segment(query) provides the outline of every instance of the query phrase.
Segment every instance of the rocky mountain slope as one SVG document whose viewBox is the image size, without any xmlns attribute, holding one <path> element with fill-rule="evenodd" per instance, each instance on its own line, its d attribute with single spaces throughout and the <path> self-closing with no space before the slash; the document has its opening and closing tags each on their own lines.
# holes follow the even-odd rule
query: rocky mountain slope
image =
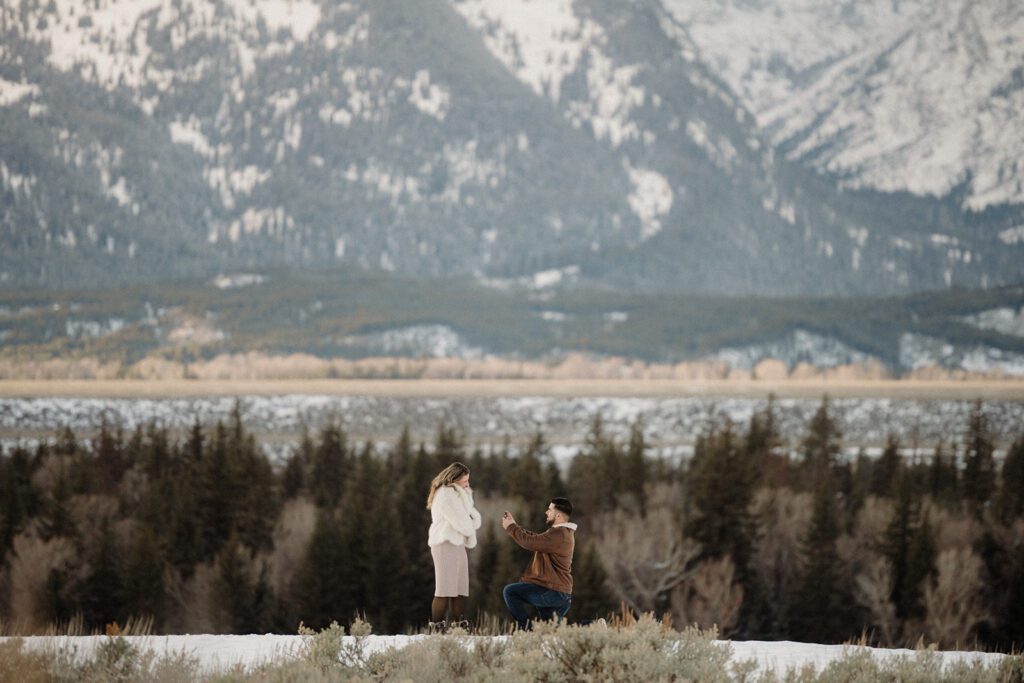
<svg viewBox="0 0 1024 683">
<path fill-rule="evenodd" d="M 621 290 L 743 294 L 871 294 L 1019 282 L 1024 269 L 1024 210 L 1012 188 L 1020 169 L 973 138 L 958 147 L 997 165 L 998 183 L 972 165 L 970 182 L 942 182 L 926 167 L 919 175 L 933 184 L 882 182 L 925 152 L 900 144 L 865 161 L 856 134 L 819 111 L 827 101 L 857 107 L 824 88 L 838 76 L 805 83 L 780 105 L 743 84 L 759 77 L 754 58 L 724 66 L 699 28 L 717 25 L 670 2 L 479 0 L 317 3 L 312 0 L 19 0 L 0 9 L 0 287 L 93 286 L 270 266 L 350 266 L 424 277 L 459 275 L 502 285 L 542 277 Z M 977 112 L 983 102 L 996 111 L 1003 99 L 974 97 L 964 113 L 989 135 L 1013 135 Z M 1013 64 L 1016 39 L 1008 31 L 996 52 L 1002 64 Z M 881 38 L 846 57 L 861 65 Z M 1016 12 L 978 12 L 989 26 Z M 904 78 L 874 59 L 876 78 Z M 807 57 L 816 70 L 841 54 Z M 848 67 L 850 83 L 868 72 Z M 810 131 L 802 122 L 807 115 L 820 126 Z"/>
</svg>

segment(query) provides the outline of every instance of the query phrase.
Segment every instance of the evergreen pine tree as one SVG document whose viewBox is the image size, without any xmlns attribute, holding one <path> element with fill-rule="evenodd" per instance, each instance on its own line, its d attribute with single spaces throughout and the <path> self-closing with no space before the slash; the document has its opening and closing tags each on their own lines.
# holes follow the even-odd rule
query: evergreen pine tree
<svg viewBox="0 0 1024 683">
<path fill-rule="evenodd" d="M 803 468 L 803 478 L 806 486 L 811 490 L 815 490 L 827 479 L 831 479 L 831 470 L 840 451 L 841 441 L 841 433 L 838 423 L 831 413 L 829 397 L 825 396 L 808 427 L 808 431 L 801 443 L 801 449 L 804 457 Z"/>
<path fill-rule="evenodd" d="M 353 585 L 354 577 L 347 564 L 350 557 L 342 527 L 336 513 L 325 509 L 319 509 L 317 521 L 300 566 L 294 577 L 291 593 L 295 598 L 299 619 L 312 628 L 323 629 L 333 621 L 343 622 L 351 616 L 355 608 Z"/>
<path fill-rule="evenodd" d="M 239 489 L 242 491 L 237 514 L 237 531 L 240 541 L 253 550 L 269 550 L 273 543 L 273 528 L 281 508 L 276 479 L 271 465 L 267 458 L 260 450 L 251 434 L 242 434 L 236 452 L 237 464 L 235 469 L 239 478 Z"/>
<path fill-rule="evenodd" d="M 623 465 L 623 474 L 622 485 L 625 494 L 630 495 L 636 503 L 642 516 L 646 515 L 647 498 L 646 493 L 646 486 L 649 478 L 646 451 L 647 447 L 643 432 L 643 420 L 637 420 L 631 427 L 629 440 Z"/>
<path fill-rule="evenodd" d="M 793 638 L 807 642 L 827 643 L 840 641 L 851 635 L 849 607 L 852 600 L 842 576 L 842 568 L 837 546 L 840 529 L 834 489 L 828 477 L 819 481 L 814 493 L 813 510 L 809 529 L 801 544 L 802 567 L 790 612 L 791 632 Z"/>
<path fill-rule="evenodd" d="M 45 540 L 55 537 L 70 537 L 76 535 L 76 527 L 70 511 L 69 504 L 72 493 L 70 480 L 62 458 L 61 464 L 58 468 L 56 479 L 44 503 L 44 512 L 42 522 L 42 534 Z"/>
<path fill-rule="evenodd" d="M 1009 525 L 1015 520 L 1024 516 L 1024 433 L 1016 439 L 1008 450 L 1002 468 L 997 506 L 998 517 L 1004 524 Z"/>
<path fill-rule="evenodd" d="M 390 532 L 399 525 L 391 497 L 382 496 L 377 499 L 374 509 L 374 516 L 380 524 L 375 551 L 371 557 L 372 571 L 364 577 L 365 602 L 360 607 L 372 624 L 378 625 L 381 632 L 395 633 L 421 622 L 421 615 L 409 615 L 409 597 L 414 594 L 422 594 L 420 586 L 414 583 L 416 577 L 410 571 L 408 557 L 400 535 Z M 374 530 L 367 530 L 371 535 Z"/>
<path fill-rule="evenodd" d="M 354 609 L 364 614 L 383 631 L 394 629 L 404 615 L 404 607 L 401 603 L 406 584 L 407 559 L 400 535 L 395 532 L 398 522 L 393 500 L 381 486 L 384 470 L 382 464 L 374 454 L 371 444 L 367 443 L 359 455 L 346 491 L 342 508 L 342 528 L 348 553 L 347 568 L 351 571 L 354 602 Z"/>
<path fill-rule="evenodd" d="M 0 566 L 4 561 L 6 553 L 11 546 L 13 539 L 22 523 L 25 513 L 20 494 L 14 479 L 13 469 L 9 458 L 0 455 Z"/>
<path fill-rule="evenodd" d="M 976 515 L 980 515 L 992 496 L 995 486 L 994 442 L 991 435 L 987 417 L 982 410 L 982 405 L 979 401 L 974 404 L 969 417 L 969 424 L 964 445 L 963 492 L 965 500 Z"/>
<path fill-rule="evenodd" d="M 205 437 L 200 423 L 196 420 L 191 427 L 183 449 L 176 449 L 176 456 L 170 474 L 170 485 L 168 489 L 172 498 L 168 501 L 166 518 L 154 521 L 158 526 L 149 526 L 150 534 L 155 528 L 163 529 L 162 535 L 167 545 L 167 556 L 172 565 L 185 575 L 190 575 L 194 566 L 204 558 L 204 551 L 201 506 L 203 491 L 204 444 Z M 142 548 L 136 547 L 141 553 Z"/>
<path fill-rule="evenodd" d="M 577 546 L 575 553 L 573 567 L 573 597 L 570 612 L 567 616 L 573 623 L 586 623 L 615 613 L 618 607 L 607 585 L 607 574 L 596 548 L 593 543 L 586 543 L 581 547 Z"/>
<path fill-rule="evenodd" d="M 394 467 L 393 471 L 402 473 L 397 480 L 396 513 L 399 521 L 394 533 L 401 539 L 406 565 L 406 583 L 408 590 L 402 601 L 404 608 L 402 623 L 416 624 L 422 622 L 429 613 L 434 584 L 433 565 L 427 538 L 432 515 L 425 505 L 429 485 L 434 475 L 432 459 L 421 446 L 414 452 L 406 429 L 391 458 L 395 462 L 402 463 L 400 467 Z M 477 470 L 472 469 L 472 479 L 475 491 L 479 476 Z"/>
<path fill-rule="evenodd" d="M 336 507 L 340 502 L 345 489 L 346 477 L 350 456 L 348 451 L 346 434 L 337 424 L 329 423 L 322 428 L 313 459 L 310 486 L 314 500 L 318 506 L 328 508 Z"/>
<path fill-rule="evenodd" d="M 88 573 L 77 591 L 79 597 L 78 601 L 83 620 L 88 627 L 99 628 L 116 621 L 123 623 L 125 615 L 124 608 L 122 553 L 115 538 L 109 519 L 104 519 L 101 523 L 95 546 L 87 550 Z"/>
<path fill-rule="evenodd" d="M 141 525 L 137 532 L 128 556 L 124 572 L 124 610 L 126 615 L 132 617 L 150 617 L 154 619 L 154 625 L 158 630 L 164 616 L 164 606 L 166 591 L 164 576 L 164 561 L 156 533 L 147 525 Z"/>
<path fill-rule="evenodd" d="M 945 445 L 941 442 L 936 445 L 929 469 L 928 476 L 928 490 L 933 500 L 937 501 L 950 508 L 956 507 L 959 503 L 958 489 L 959 485 L 959 475 L 954 456 L 946 456 Z"/>
<path fill-rule="evenodd" d="M 594 418 L 583 449 L 570 463 L 568 484 L 570 496 L 579 512 L 574 513 L 577 517 L 585 515 L 591 510 L 610 509 L 617 507 L 622 484 L 622 458 L 614 439 L 605 434 L 602 416 L 598 413 Z"/>
<path fill-rule="evenodd" d="M 492 539 L 495 548 L 492 572 L 490 576 L 482 575 L 481 582 L 481 595 L 478 604 L 482 612 L 507 620 L 508 612 L 503 597 L 503 589 L 505 585 L 520 581 L 523 571 L 530 559 L 530 553 L 517 546 L 504 530 L 498 529 L 491 534 L 490 530 L 483 535 Z"/>
<path fill-rule="evenodd" d="M 41 498 L 32 482 L 33 460 L 29 452 L 18 444 L 7 457 L 0 457 L 0 566 L 3 565 L 5 553 L 10 548 L 14 538 L 28 521 L 39 512 Z"/>
<path fill-rule="evenodd" d="M 711 430 L 698 439 L 687 477 L 687 489 L 694 513 L 685 528 L 686 534 L 701 544 L 703 558 L 717 558 L 728 555 L 733 559 L 739 579 L 745 579 L 755 531 L 755 523 L 750 511 L 750 505 L 757 485 L 758 471 L 749 454 L 736 439 L 731 423 L 727 421 L 721 426 L 712 426 Z"/>
<path fill-rule="evenodd" d="M 239 495 L 228 467 L 228 434 L 223 422 L 218 422 L 215 426 L 212 440 L 209 447 L 205 449 L 200 468 L 200 481 L 198 507 L 197 511 L 202 531 L 201 544 L 202 551 L 200 555 L 205 561 L 216 556 L 234 528 L 237 502 Z"/>
<path fill-rule="evenodd" d="M 875 462 L 866 453 L 862 446 L 859 450 L 853 465 L 852 478 L 852 487 L 849 502 L 850 514 L 855 516 L 862 507 L 873 488 L 874 470 Z"/>
<path fill-rule="evenodd" d="M 751 417 L 743 445 L 749 456 L 749 460 L 758 467 L 761 481 L 770 488 L 790 487 L 792 482 L 791 464 L 788 456 L 780 451 L 782 440 L 775 413 L 775 395 L 770 393 L 766 406 L 761 411 L 755 411 Z"/>
<path fill-rule="evenodd" d="M 224 545 L 216 558 L 213 586 L 213 610 L 221 629 L 236 634 L 264 632 L 269 625 L 273 600 L 264 567 L 255 568 L 252 556 L 233 534 Z"/>
<path fill-rule="evenodd" d="M 546 495 L 544 477 L 541 459 L 548 449 L 541 431 L 534 434 L 525 450 L 515 461 L 507 477 L 505 484 L 507 494 L 529 503 Z"/>
<path fill-rule="evenodd" d="M 492 586 L 498 562 L 499 540 L 495 538 L 494 527 L 489 525 L 482 528 L 478 534 L 478 545 L 474 552 L 475 558 L 471 565 L 470 588 L 470 594 L 467 607 L 467 614 L 471 614 L 481 617 L 486 610 L 488 594 L 493 590 L 501 590 L 497 586 Z M 421 611 L 421 616 L 428 613 Z"/>
<path fill-rule="evenodd" d="M 439 471 L 453 462 L 465 462 L 465 448 L 463 439 L 455 427 L 448 427 L 443 422 L 439 424 L 435 442 L 434 458 L 435 462 L 435 470 Z"/>
<path fill-rule="evenodd" d="M 1019 544 L 1015 547 L 1006 549 L 1010 556 L 1006 566 L 1006 573 L 1009 578 L 1006 584 L 1005 599 L 1000 610 L 1001 616 L 998 626 L 998 632 L 1005 650 L 1020 651 L 1024 642 L 1024 544 Z"/>
<path fill-rule="evenodd" d="M 871 493 L 876 496 L 883 497 L 892 497 L 894 493 L 894 487 L 897 480 L 901 465 L 899 457 L 900 442 L 897 436 L 893 434 L 889 434 L 883 451 L 879 458 L 872 468 L 872 478 Z"/>
<path fill-rule="evenodd" d="M 922 616 L 923 608 L 921 602 L 922 588 L 921 582 L 934 571 L 934 558 L 935 552 L 930 525 L 920 517 L 921 504 L 914 492 L 908 476 L 904 473 L 895 486 L 896 499 L 893 515 L 887 528 L 880 549 L 890 564 L 893 572 L 893 587 L 891 599 L 896 609 L 896 615 L 901 621 Z"/>
<path fill-rule="evenodd" d="M 123 432 L 120 427 L 116 431 L 112 430 L 105 413 L 101 419 L 100 431 L 92 444 L 96 473 L 95 477 L 98 487 L 96 492 L 111 495 L 116 493 L 118 485 L 125 470 L 125 465 L 123 455 Z"/>
<path fill-rule="evenodd" d="M 542 433 L 537 431 L 524 452 L 514 461 L 506 479 L 506 493 L 521 500 L 529 512 L 523 521 L 528 528 L 537 528 L 545 523 L 545 509 L 548 502 L 555 494 L 547 488 L 548 479 L 545 475 L 542 459 L 547 456 L 547 446 Z"/>
<path fill-rule="evenodd" d="M 282 476 L 282 493 L 285 500 L 291 500 L 307 490 L 307 473 L 313 461 L 313 455 L 315 451 L 315 447 L 307 429 L 304 426 L 298 446 L 287 459 Z"/>
</svg>

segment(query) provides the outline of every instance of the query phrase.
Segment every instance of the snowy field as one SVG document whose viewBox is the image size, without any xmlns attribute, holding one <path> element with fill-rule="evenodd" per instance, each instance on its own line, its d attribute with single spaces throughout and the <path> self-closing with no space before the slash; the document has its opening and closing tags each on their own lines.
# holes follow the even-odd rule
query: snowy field
<svg viewBox="0 0 1024 683">
<path fill-rule="evenodd" d="M 632 424 L 641 419 L 653 455 L 672 458 L 689 456 L 697 435 L 712 416 L 726 417 L 741 425 L 767 404 L 763 399 L 732 397 L 639 398 L 635 397 L 493 397 L 411 398 L 374 396 L 290 395 L 240 397 L 243 419 L 275 460 L 288 455 L 305 425 L 314 431 L 327 420 L 338 420 L 354 439 L 390 442 L 408 425 L 414 439 L 431 442 L 440 423 L 459 428 L 472 446 L 500 446 L 507 435 L 513 447 L 522 446 L 533 433 L 542 429 L 556 459 L 563 464 L 579 450 L 596 416 L 600 415 L 607 433 L 625 440 Z M 93 436 L 103 417 L 130 430 L 154 421 L 180 433 L 197 420 L 206 425 L 228 419 L 237 399 L 229 397 L 138 399 L 136 398 L 0 398 L 0 448 L 51 438 L 59 427 L 70 426 L 82 439 Z M 930 453 L 935 443 L 957 441 L 965 432 L 971 401 L 943 399 L 836 398 L 831 402 L 841 425 L 847 454 L 852 456 L 863 446 L 870 456 L 879 452 L 889 433 L 899 436 L 907 455 Z M 1024 401 L 987 400 L 983 406 L 1000 449 L 1017 437 L 1024 424 Z M 776 414 L 783 437 L 792 445 L 798 444 L 807 424 L 821 402 L 820 398 L 789 398 L 776 400 Z"/>
<path fill-rule="evenodd" d="M 183 653 L 196 657 L 203 671 L 212 672 L 238 666 L 248 667 L 289 657 L 298 657 L 305 637 L 278 635 L 174 635 L 170 636 L 126 636 L 127 640 L 141 649 L 153 651 L 157 655 Z M 731 647 L 731 662 L 736 663 L 753 661 L 760 672 L 771 671 L 780 674 L 810 665 L 819 670 L 854 649 L 863 649 L 880 661 L 901 657 L 913 657 L 916 651 L 905 649 L 855 648 L 851 646 L 810 644 L 786 641 L 777 642 L 755 641 L 721 641 L 723 647 Z M 24 638 L 25 646 L 31 650 L 72 649 L 76 657 L 89 658 L 106 636 L 65 636 L 47 637 L 39 636 Z M 989 666 L 997 663 L 1006 655 L 991 653 L 946 651 L 938 653 L 944 667 L 956 661 L 979 662 Z M 367 654 L 393 647 L 399 648 L 431 636 L 366 636 L 365 650 Z M 467 636 L 459 639 L 469 649 L 488 636 Z M 354 638 L 347 636 L 346 641 L 353 642 Z M 10 639 L 0 637 L 0 643 Z"/>
</svg>

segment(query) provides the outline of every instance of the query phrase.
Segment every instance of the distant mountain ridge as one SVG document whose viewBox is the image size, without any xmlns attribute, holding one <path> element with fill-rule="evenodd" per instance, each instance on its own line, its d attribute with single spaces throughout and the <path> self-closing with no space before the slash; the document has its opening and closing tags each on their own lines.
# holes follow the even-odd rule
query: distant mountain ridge
<svg viewBox="0 0 1024 683">
<path fill-rule="evenodd" d="M 829 2 L 810 0 L 687 2 L 683 0 L 665 0 L 666 8 L 685 25 L 704 59 L 712 64 L 790 158 L 804 160 L 819 170 L 838 174 L 843 185 L 943 197 L 960 188 L 964 208 L 976 212 L 1001 204 L 1024 204 L 1024 175 L 1020 163 L 1024 148 L 1024 37 L 1024 4 L 1010 0 L 975 2 L 960 0 L 868 0 Z"/>
<path fill-rule="evenodd" d="M 573 273 L 570 282 L 625 291 L 795 295 L 884 294 L 958 286 L 982 287 L 1019 282 L 1024 274 L 1024 206 L 1010 189 L 1024 174 L 1005 163 L 980 213 L 972 203 L 986 186 L 980 172 L 934 196 L 909 194 L 920 189 L 834 176 L 845 149 L 840 135 L 825 154 L 803 127 L 799 138 L 779 132 L 832 95 L 809 89 L 799 95 L 808 107 L 772 119 L 710 49 L 698 21 L 673 2 L 481 0 L 317 3 L 312 0 L 98 0 L 20 0 L 0 11 L 0 288 L 97 286 L 280 265 L 319 267 L 339 264 L 421 277 L 467 276 L 489 281 L 513 281 L 547 272 Z M 991 22 L 1015 11 L 984 13 Z"/>
</svg>

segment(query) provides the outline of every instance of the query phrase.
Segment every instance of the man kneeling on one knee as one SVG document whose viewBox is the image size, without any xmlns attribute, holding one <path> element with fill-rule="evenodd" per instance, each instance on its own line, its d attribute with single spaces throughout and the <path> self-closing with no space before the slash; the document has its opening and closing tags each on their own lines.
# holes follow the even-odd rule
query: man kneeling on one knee
<svg viewBox="0 0 1024 683">
<path fill-rule="evenodd" d="M 535 533 L 525 530 L 516 523 L 510 512 L 504 512 L 502 523 L 504 528 L 518 545 L 535 553 L 520 582 L 504 586 L 503 596 L 510 613 L 521 629 L 529 630 L 532 626 L 525 606 L 534 605 L 541 619 L 550 620 L 553 616 L 562 619 L 570 609 L 573 584 L 571 568 L 575 542 L 574 536 L 577 525 L 569 521 L 573 507 L 567 498 L 556 498 L 550 501 L 546 514 L 548 529 L 542 533 Z"/>
</svg>

